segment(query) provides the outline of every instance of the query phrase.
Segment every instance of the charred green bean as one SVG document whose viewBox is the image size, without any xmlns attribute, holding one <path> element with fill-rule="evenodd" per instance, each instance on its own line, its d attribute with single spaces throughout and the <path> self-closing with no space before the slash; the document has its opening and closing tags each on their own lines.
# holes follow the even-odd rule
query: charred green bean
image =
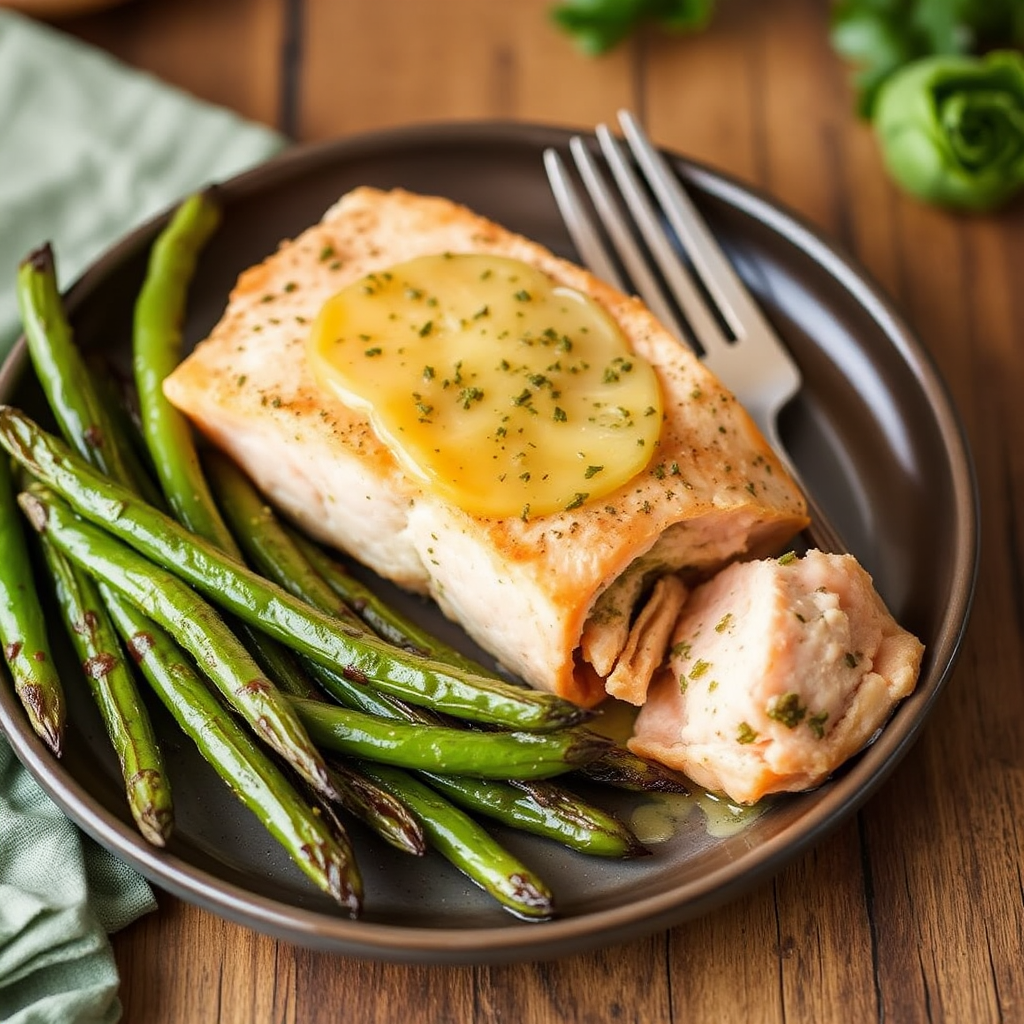
<svg viewBox="0 0 1024 1024">
<path fill-rule="evenodd" d="M 220 212 L 212 190 L 188 196 L 177 208 L 150 250 L 147 272 L 134 309 L 133 336 L 133 365 L 143 433 L 160 483 L 174 517 L 198 533 L 228 549 L 231 537 L 210 496 L 193 441 L 189 422 L 163 397 L 162 381 L 175 368 L 181 356 L 183 322 L 188 289 L 200 251 L 220 222 Z"/>
<path fill-rule="evenodd" d="M 400 786 L 401 798 L 420 819 L 430 844 L 456 867 L 515 915 L 530 920 L 546 920 L 554 914 L 554 899 L 547 885 L 538 875 L 502 846 L 480 825 L 425 784 L 392 767 L 380 764 L 363 764 L 362 768 L 366 774 L 386 787 Z"/>
<path fill-rule="evenodd" d="M 525 779 L 548 778 L 565 772 L 592 759 L 605 749 L 609 741 L 581 729 L 541 734 L 522 732 L 484 732 L 387 720 L 323 702 L 292 699 L 292 703 L 310 735 L 319 746 L 340 753 L 409 768 L 425 769 L 449 774 L 504 779 L 520 778 Z"/>
<path fill-rule="evenodd" d="M 96 583 L 68 560 L 43 534 L 41 546 L 70 638 L 118 759 L 125 784 L 128 804 L 141 834 L 153 845 L 164 846 L 172 831 L 174 817 L 170 785 L 149 716 L 142 706 L 141 698 L 130 668 L 125 661 L 119 638 Z"/>
<path fill-rule="evenodd" d="M 60 755 L 66 722 L 66 709 L 63 688 L 53 660 L 44 614 L 37 595 L 21 519 L 15 503 L 13 478 L 8 460 L 0 457 L 0 640 L 15 690 L 25 710 L 33 729 L 55 754 Z"/>
<path fill-rule="evenodd" d="M 127 599 L 154 622 L 173 633 L 178 643 L 189 652 L 226 698 L 264 740 L 321 794 L 334 798 L 324 762 L 286 699 L 267 678 L 209 604 L 169 573 L 157 567 L 98 528 L 78 519 L 64 503 L 36 485 L 18 498 L 34 529 L 43 534 L 73 562 Z"/>
<path fill-rule="evenodd" d="M 186 658 L 166 655 L 177 649 L 156 625 L 141 633 L 134 631 L 134 621 L 114 609 L 111 616 L 138 664 L 146 666 L 151 686 L 182 729 L 239 800 L 252 811 L 288 852 L 302 872 L 355 916 L 360 908 L 362 883 L 350 849 L 344 837 L 333 832 L 299 795 L 284 774 L 208 690 Z"/>
</svg>

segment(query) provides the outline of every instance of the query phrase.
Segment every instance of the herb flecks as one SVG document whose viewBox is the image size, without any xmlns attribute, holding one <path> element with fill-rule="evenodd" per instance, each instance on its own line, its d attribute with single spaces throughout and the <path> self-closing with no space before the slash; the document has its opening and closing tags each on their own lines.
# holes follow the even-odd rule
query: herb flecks
<svg viewBox="0 0 1024 1024">
<path fill-rule="evenodd" d="M 692 643 L 684 640 L 676 642 L 670 649 L 670 655 L 674 657 L 688 658 L 692 649 Z"/>
<path fill-rule="evenodd" d="M 465 387 L 460 390 L 458 397 L 459 401 L 463 408 L 468 410 L 474 403 L 482 402 L 484 397 L 484 391 L 477 387 Z"/>
<path fill-rule="evenodd" d="M 695 681 L 703 677 L 711 668 L 711 663 L 703 659 L 698 659 L 692 666 L 689 672 L 689 678 Z"/>
<path fill-rule="evenodd" d="M 800 695 L 795 692 L 789 692 L 783 695 L 776 695 L 769 699 L 766 705 L 765 712 L 768 718 L 781 724 L 790 729 L 795 728 L 805 717 L 807 713 L 807 707 L 800 703 Z"/>
<path fill-rule="evenodd" d="M 823 739 L 825 732 L 825 725 L 829 716 L 828 711 L 822 711 L 807 718 L 807 723 L 812 732 L 817 739 Z"/>
<path fill-rule="evenodd" d="M 745 745 L 753 743 L 758 737 L 758 732 L 751 727 L 749 723 L 743 721 L 737 726 L 736 742 Z"/>
</svg>

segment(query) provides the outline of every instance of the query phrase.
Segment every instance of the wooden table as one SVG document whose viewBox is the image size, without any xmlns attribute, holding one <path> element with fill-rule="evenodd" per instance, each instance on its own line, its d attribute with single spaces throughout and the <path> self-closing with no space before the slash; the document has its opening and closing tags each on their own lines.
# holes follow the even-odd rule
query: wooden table
<svg viewBox="0 0 1024 1024">
<path fill-rule="evenodd" d="M 396 967 L 311 952 L 252 933 L 163 894 L 159 911 L 114 938 L 128 1022 L 382 1022 L 499 1021 L 547 1024 L 558 1021 L 971 1022 L 1024 1020 L 1024 486 L 1024 287 L 1024 202 L 995 217 L 957 218 L 899 196 L 888 181 L 869 130 L 854 118 L 846 73 L 827 43 L 828 5 L 822 0 L 723 0 L 712 30 L 691 39 L 645 35 L 600 61 L 581 57 L 549 26 L 546 0 L 219 0 L 135 0 L 122 8 L 65 23 L 70 31 L 171 82 L 306 141 L 415 121 L 494 117 L 590 126 L 625 105 L 640 113 L 657 141 L 765 188 L 851 251 L 899 302 L 949 382 L 974 448 L 983 500 L 983 565 L 971 631 L 956 673 L 920 741 L 884 788 L 846 826 L 746 898 L 707 917 L 629 945 L 553 963 L 477 968 Z"/>
</svg>

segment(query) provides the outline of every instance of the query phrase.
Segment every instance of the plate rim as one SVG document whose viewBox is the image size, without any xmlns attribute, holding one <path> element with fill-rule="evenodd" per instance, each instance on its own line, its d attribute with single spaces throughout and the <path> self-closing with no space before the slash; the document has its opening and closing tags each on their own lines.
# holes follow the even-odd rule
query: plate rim
<svg viewBox="0 0 1024 1024">
<path fill-rule="evenodd" d="M 935 419 L 955 490 L 956 519 L 967 535 L 954 548 L 954 599 L 947 607 L 936 640 L 943 642 L 931 687 L 903 702 L 874 745 L 833 787 L 841 797 L 811 806 L 797 822 L 764 841 L 743 858 L 683 886 L 610 908 L 529 925 L 511 918 L 500 926 L 477 928 L 425 928 L 335 917 L 252 892 L 170 853 L 149 848 L 132 827 L 102 808 L 16 717 L 17 702 L 10 687 L 0 688 L 0 723 L 15 752 L 49 796 L 91 837 L 131 864 L 156 885 L 235 922 L 305 946 L 374 959 L 428 963 L 478 963 L 550 958 L 624 942 L 703 914 L 749 890 L 824 838 L 876 792 L 915 742 L 956 665 L 970 619 L 980 559 L 980 502 L 975 471 L 965 430 L 935 360 L 867 270 L 801 216 L 760 190 L 721 170 L 666 149 L 677 172 L 700 189 L 760 223 L 818 263 L 877 324 L 906 367 L 914 372 Z M 547 145 L 564 148 L 575 130 L 552 125 L 486 120 L 406 125 L 295 146 L 218 186 L 238 199 L 310 168 L 416 146 L 516 142 L 540 151 Z M 108 271 L 150 238 L 170 216 L 169 208 L 117 239 L 65 292 L 70 317 Z M 24 340 L 20 339 L 0 369 L 0 393 L 28 369 Z"/>
</svg>

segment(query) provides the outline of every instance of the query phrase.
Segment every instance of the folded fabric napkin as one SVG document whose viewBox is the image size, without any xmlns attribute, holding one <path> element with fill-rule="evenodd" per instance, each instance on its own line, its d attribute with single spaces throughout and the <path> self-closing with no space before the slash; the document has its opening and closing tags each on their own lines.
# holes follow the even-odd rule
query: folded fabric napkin
<svg viewBox="0 0 1024 1024">
<path fill-rule="evenodd" d="M 280 135 L 175 90 L 55 31 L 13 13 L 0 11 L 0 359 L 20 334 L 14 289 L 17 263 L 45 240 L 54 243 L 62 286 L 66 286 L 117 237 L 198 187 L 230 176 L 268 157 L 284 144 Z M 47 797 L 18 761 L 0 732 L 0 1021 L 16 1024 L 107 1022 L 119 1020 L 118 975 L 107 935 L 155 906 L 148 884 L 131 869 L 79 832 Z M 0 685 L 10 685 L 5 669 L 0 666 Z"/>
</svg>

